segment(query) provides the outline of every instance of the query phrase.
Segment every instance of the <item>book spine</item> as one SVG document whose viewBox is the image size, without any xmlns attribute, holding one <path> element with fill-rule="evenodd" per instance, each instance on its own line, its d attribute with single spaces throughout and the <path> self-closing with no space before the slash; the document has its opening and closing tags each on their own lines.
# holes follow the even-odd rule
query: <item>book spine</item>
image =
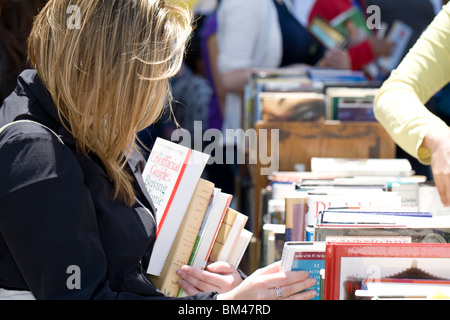
<svg viewBox="0 0 450 320">
<path fill-rule="evenodd" d="M 237 212 L 230 208 L 228 208 L 224 218 L 221 225 L 219 232 L 212 249 L 209 259 L 210 262 L 217 262 L 220 255 L 229 236 L 237 217 Z"/>
<path fill-rule="evenodd" d="M 204 269 L 206 266 L 213 248 L 214 244 L 220 230 L 220 227 L 222 223 L 220 223 L 218 227 L 216 229 L 213 237 L 213 241 L 211 242 L 205 257 L 203 263 L 201 267 L 201 269 Z M 231 202 L 231 196 L 228 200 L 224 210 L 223 211 L 220 221 L 222 222 L 225 216 L 227 209 L 229 206 Z"/>
<path fill-rule="evenodd" d="M 324 300 L 339 300 L 339 293 L 340 271 L 340 261 L 337 261 L 336 246 L 334 243 L 327 243 L 326 247 L 325 268 L 324 295 Z"/>
</svg>

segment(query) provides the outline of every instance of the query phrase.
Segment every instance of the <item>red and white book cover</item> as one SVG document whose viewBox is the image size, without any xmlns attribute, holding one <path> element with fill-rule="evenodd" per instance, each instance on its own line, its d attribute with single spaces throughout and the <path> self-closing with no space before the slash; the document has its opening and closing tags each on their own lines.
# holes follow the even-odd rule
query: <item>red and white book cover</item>
<svg viewBox="0 0 450 320">
<path fill-rule="evenodd" d="M 446 243 L 349 243 L 334 242 L 326 244 L 324 300 L 349 300 L 356 299 L 355 292 L 360 290 L 364 282 L 372 278 L 379 279 L 393 277 L 396 275 L 404 273 L 413 266 L 419 268 L 421 274 L 425 274 L 435 278 L 446 279 L 450 279 L 450 244 Z"/>
<path fill-rule="evenodd" d="M 157 226 L 157 238 L 155 243 L 147 272 L 153 275 L 159 275 L 169 251 L 191 199 L 196 186 L 202 174 L 209 157 L 208 155 L 164 139 L 157 138 L 150 154 L 146 165 L 143 172 L 143 179 L 153 203 L 157 210 L 156 214 Z"/>
</svg>

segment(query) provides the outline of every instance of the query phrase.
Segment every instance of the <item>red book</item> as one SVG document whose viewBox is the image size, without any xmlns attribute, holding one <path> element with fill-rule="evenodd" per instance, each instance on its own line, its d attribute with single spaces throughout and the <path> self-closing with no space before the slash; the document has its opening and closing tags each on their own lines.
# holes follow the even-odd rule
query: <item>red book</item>
<svg viewBox="0 0 450 320">
<path fill-rule="evenodd" d="M 348 300 L 355 299 L 355 291 L 361 289 L 362 281 L 368 278 L 386 278 L 405 271 L 412 265 L 417 266 L 425 274 L 429 274 L 442 279 L 450 279 L 450 244 L 444 243 L 327 243 L 326 250 L 324 300 Z"/>
</svg>

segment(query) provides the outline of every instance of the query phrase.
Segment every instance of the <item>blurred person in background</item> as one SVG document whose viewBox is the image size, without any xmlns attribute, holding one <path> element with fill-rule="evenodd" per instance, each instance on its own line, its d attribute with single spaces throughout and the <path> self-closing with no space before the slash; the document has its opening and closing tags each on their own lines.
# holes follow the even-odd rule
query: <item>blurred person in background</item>
<svg viewBox="0 0 450 320">
<path fill-rule="evenodd" d="M 222 111 L 222 131 L 225 132 L 229 129 L 234 130 L 242 128 L 242 102 L 244 87 L 249 81 L 252 70 L 259 69 L 284 68 L 292 68 L 300 66 L 319 66 L 350 69 L 350 60 L 347 52 L 338 49 L 327 52 L 324 48 L 296 18 L 293 14 L 293 4 L 291 0 L 222 0 L 217 11 L 217 61 L 216 65 L 219 76 L 219 82 L 225 95 Z M 225 153 L 237 154 L 239 148 L 234 141 L 224 140 Z M 229 165 L 230 171 L 237 177 L 238 173 L 236 165 Z"/>
<path fill-rule="evenodd" d="M 27 61 L 27 39 L 29 35 L 34 18 L 43 7 L 48 0 L 0 0 L 0 104 L 13 91 L 16 86 L 17 76 L 25 69 L 30 67 Z"/>
</svg>

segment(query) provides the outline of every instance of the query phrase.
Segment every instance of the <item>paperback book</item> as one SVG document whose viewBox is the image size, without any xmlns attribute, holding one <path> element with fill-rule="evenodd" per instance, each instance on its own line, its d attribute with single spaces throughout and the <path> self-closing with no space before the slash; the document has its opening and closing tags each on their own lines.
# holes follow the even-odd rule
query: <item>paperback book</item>
<svg viewBox="0 0 450 320">
<path fill-rule="evenodd" d="M 170 250 L 159 276 L 149 276 L 155 286 L 167 296 L 175 297 L 177 295 L 179 288 L 178 282 L 179 278 L 176 274 L 176 271 L 188 263 L 197 236 L 214 188 L 214 184 L 204 179 L 200 179 L 195 189 L 194 193 L 182 222 Z"/>
<path fill-rule="evenodd" d="M 143 172 L 143 179 L 152 200 L 156 208 L 157 230 L 157 236 L 152 253 L 147 273 L 158 276 L 160 273 L 192 197 L 196 185 L 202 174 L 209 157 L 208 155 L 164 139 L 157 138 L 150 154 L 146 165 Z"/>
</svg>

